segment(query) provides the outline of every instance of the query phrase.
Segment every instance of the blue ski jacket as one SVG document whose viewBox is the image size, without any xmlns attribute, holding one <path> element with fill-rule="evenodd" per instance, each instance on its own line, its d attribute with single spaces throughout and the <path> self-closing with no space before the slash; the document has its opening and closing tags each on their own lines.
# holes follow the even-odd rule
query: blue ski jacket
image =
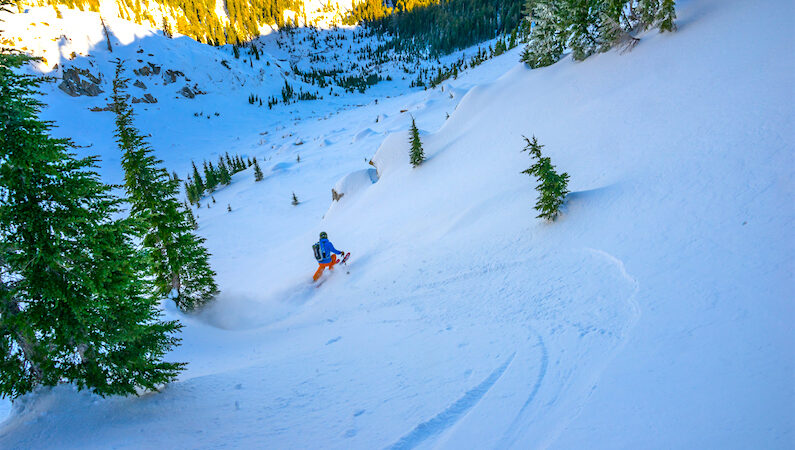
<svg viewBox="0 0 795 450">
<path fill-rule="evenodd" d="M 331 255 L 332 253 L 340 255 L 342 252 L 336 249 L 331 242 L 327 239 L 320 239 L 319 243 L 321 247 L 321 253 L 327 255 L 326 257 L 318 262 L 321 264 L 331 263 Z"/>
</svg>

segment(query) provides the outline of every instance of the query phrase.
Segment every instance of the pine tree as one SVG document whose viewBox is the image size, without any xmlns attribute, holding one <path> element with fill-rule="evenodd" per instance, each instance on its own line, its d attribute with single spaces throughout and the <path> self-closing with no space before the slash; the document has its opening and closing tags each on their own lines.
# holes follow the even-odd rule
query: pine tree
<svg viewBox="0 0 795 450">
<path fill-rule="evenodd" d="M 180 341 L 174 335 L 182 328 L 177 321 L 163 321 L 155 298 L 148 295 L 144 270 L 144 257 L 133 245 L 132 227 L 130 219 L 118 219 L 122 202 L 111 193 L 111 188 L 101 183 L 96 172 L 96 158 L 75 159 L 71 141 L 49 137 L 50 123 L 38 120 L 42 105 L 35 99 L 42 79 L 20 74 L 22 66 L 32 58 L 0 49 L 0 396 L 18 397 L 41 385 L 52 386 L 64 381 L 75 383 L 79 389 L 87 388 L 100 395 L 132 395 L 140 388 L 152 390 L 175 379 L 184 364 L 163 362 L 162 357 Z"/>
<path fill-rule="evenodd" d="M 662 0 L 661 5 L 656 18 L 659 22 L 659 28 L 661 32 L 672 32 L 677 30 L 674 20 L 676 19 L 675 6 L 675 0 Z"/>
<path fill-rule="evenodd" d="M 565 46 L 563 38 L 563 24 L 560 16 L 558 2 L 554 0 L 530 0 L 527 5 L 529 16 L 528 20 L 534 22 L 530 39 L 521 56 L 520 60 L 533 68 L 548 66 L 558 61 L 563 53 Z"/>
<path fill-rule="evenodd" d="M 209 255 L 203 244 L 204 240 L 191 232 L 192 225 L 177 200 L 179 184 L 168 176 L 167 171 L 160 166 L 161 162 L 152 155 L 152 150 L 133 124 L 133 111 L 127 103 L 125 92 L 127 80 L 122 78 L 123 67 L 121 61 L 117 61 L 116 76 L 113 82 L 113 103 L 116 116 L 116 139 L 122 154 L 122 164 L 125 174 L 125 186 L 131 205 L 131 217 L 140 224 L 143 245 L 148 251 L 150 269 L 158 298 L 171 297 L 182 311 L 191 311 L 210 301 L 218 292 L 214 279 L 215 274 L 209 266 Z"/>
<path fill-rule="evenodd" d="M 190 206 L 188 205 L 184 205 L 184 209 L 186 216 L 187 220 L 189 224 L 193 230 L 197 230 L 198 228 L 198 224 Z"/>
<path fill-rule="evenodd" d="M 205 161 L 204 165 L 205 179 L 206 188 L 208 193 L 213 192 L 218 185 L 218 176 L 216 170 L 213 166 L 211 162 L 209 164 Z"/>
<path fill-rule="evenodd" d="M 531 176 L 535 176 L 539 184 L 535 187 L 540 196 L 534 208 L 541 213 L 536 217 L 554 221 L 559 213 L 559 209 L 568 193 L 567 186 L 569 179 L 568 173 L 558 174 L 552 165 L 550 158 L 542 156 L 541 151 L 543 145 L 539 144 L 534 135 L 532 141 L 523 136 L 527 144 L 522 151 L 528 151 L 536 161 L 531 167 L 522 172 Z"/>
<path fill-rule="evenodd" d="M 292 196 L 292 204 L 293 206 L 297 206 L 300 203 L 295 193 L 293 191 Z"/>
<path fill-rule="evenodd" d="M 193 179 L 195 188 L 198 196 L 197 201 L 205 193 L 206 187 L 194 162 L 192 160 L 193 175 Z"/>
<path fill-rule="evenodd" d="M 419 166 L 424 160 L 424 152 L 421 141 L 419 136 L 419 132 L 415 124 L 415 120 L 412 116 L 412 122 L 410 132 L 410 143 L 411 147 L 410 152 L 410 161 L 413 167 Z"/>
<path fill-rule="evenodd" d="M 220 158 L 218 166 L 218 174 L 219 182 L 224 185 L 229 185 L 231 182 L 231 175 L 229 171 L 224 163 L 223 158 Z"/>
<path fill-rule="evenodd" d="M 264 177 L 257 160 L 255 156 L 253 160 L 253 161 L 255 172 L 255 181 L 257 182 L 262 181 Z"/>
</svg>

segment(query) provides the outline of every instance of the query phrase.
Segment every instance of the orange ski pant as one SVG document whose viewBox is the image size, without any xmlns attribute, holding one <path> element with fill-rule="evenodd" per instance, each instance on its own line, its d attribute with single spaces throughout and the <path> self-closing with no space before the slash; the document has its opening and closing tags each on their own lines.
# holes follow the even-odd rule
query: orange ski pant
<svg viewBox="0 0 795 450">
<path fill-rule="evenodd" d="M 319 264 L 319 267 L 315 273 L 312 280 L 316 281 L 319 279 L 325 269 L 326 268 L 330 268 L 328 269 L 333 270 L 333 266 L 338 263 L 337 259 L 337 255 L 335 254 L 333 255 L 332 256 L 331 261 L 332 262 Z"/>
</svg>

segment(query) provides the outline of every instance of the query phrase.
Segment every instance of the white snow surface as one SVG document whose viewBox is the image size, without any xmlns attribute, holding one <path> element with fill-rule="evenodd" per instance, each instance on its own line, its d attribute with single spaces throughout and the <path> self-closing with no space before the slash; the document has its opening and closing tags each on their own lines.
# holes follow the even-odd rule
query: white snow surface
<svg viewBox="0 0 795 450">
<path fill-rule="evenodd" d="M 783 0 L 693 0 L 678 2 L 677 33 L 647 33 L 631 53 L 612 51 L 576 64 L 569 57 L 548 68 L 531 70 L 518 63 L 518 48 L 431 90 L 409 90 L 398 82 L 357 94 L 269 109 L 252 107 L 228 76 L 206 81 L 207 93 L 192 100 L 167 96 L 155 105 L 138 105 L 136 122 L 169 168 L 186 175 L 192 158 L 214 160 L 225 151 L 258 158 L 266 178 L 256 183 L 250 167 L 196 210 L 222 293 L 203 313 L 186 317 L 165 304 L 165 316 L 183 321 L 182 343 L 167 359 L 190 363 L 178 381 L 136 398 L 102 398 L 65 384 L 18 398 L 0 429 L 0 448 L 791 448 L 795 447 L 795 179 L 795 88 L 794 3 Z M 78 151 L 102 156 L 102 177 L 118 183 L 121 174 L 112 137 L 112 114 L 88 112 L 98 99 L 71 98 L 47 86 L 45 117 L 55 120 L 56 131 L 90 147 Z M 556 167 L 572 176 L 564 214 L 551 224 L 535 218 L 535 182 L 520 172 L 531 165 L 522 136 L 536 136 Z M 145 39 L 147 53 L 176 44 L 160 62 L 180 57 L 198 73 L 217 50 L 158 36 L 137 36 L 126 48 L 131 55 Z M 336 269 L 319 289 L 309 282 L 316 267 L 310 247 L 324 230 L 337 248 L 352 253 L 348 271 Z M 415 169 L 408 164 L 409 113 L 419 126 L 427 161 Z M 283 82 L 275 69 L 257 82 L 277 93 Z M 96 65 L 110 64 L 97 45 Z M 247 65 L 235 60 L 232 70 L 244 73 Z M 346 195 L 332 203 L 331 187 Z M 30 22 L 18 14 L 8 24 Z M 291 206 L 293 191 L 302 203 Z"/>
</svg>

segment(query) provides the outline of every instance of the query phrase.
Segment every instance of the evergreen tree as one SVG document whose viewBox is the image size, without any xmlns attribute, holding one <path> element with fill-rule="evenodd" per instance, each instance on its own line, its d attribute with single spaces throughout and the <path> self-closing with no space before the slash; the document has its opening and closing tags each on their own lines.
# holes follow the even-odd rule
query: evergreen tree
<svg viewBox="0 0 795 450">
<path fill-rule="evenodd" d="M 534 22 L 533 31 L 529 42 L 523 51 L 520 60 L 533 68 L 543 67 L 553 64 L 558 61 L 563 53 L 565 45 L 562 39 L 562 22 L 559 18 L 558 6 L 556 0 L 529 0 L 528 7 L 530 16 L 528 20 Z"/>
<path fill-rule="evenodd" d="M 527 20 L 533 24 L 529 41 L 522 55 L 521 60 L 534 68 L 549 65 L 559 60 L 565 48 L 570 48 L 574 60 L 583 60 L 594 53 L 606 51 L 618 45 L 624 45 L 624 49 L 630 49 L 640 40 L 633 35 L 655 26 L 659 27 L 660 31 L 673 31 L 675 27 L 675 0 L 527 0 L 525 7 L 528 15 Z"/>
<path fill-rule="evenodd" d="M 208 164 L 205 160 L 204 166 L 205 176 L 205 180 L 206 188 L 208 193 L 213 192 L 218 185 L 218 176 L 216 170 L 213 166 L 211 162 Z"/>
<path fill-rule="evenodd" d="M 142 254 L 134 248 L 130 219 L 118 219 L 121 201 L 113 196 L 110 187 L 101 183 L 96 172 L 96 158 L 75 159 L 71 141 L 49 137 L 50 124 L 38 119 L 42 104 L 35 100 L 42 79 L 20 74 L 21 67 L 32 58 L 0 49 L 0 396 L 15 398 L 41 385 L 52 386 L 64 381 L 75 383 L 79 389 L 87 388 L 100 395 L 132 395 L 140 388 L 152 390 L 175 379 L 184 364 L 163 362 L 162 357 L 180 341 L 174 335 L 182 328 L 177 321 L 162 321 L 157 299 L 148 296 Z"/>
<path fill-rule="evenodd" d="M 122 154 L 122 164 L 125 174 L 125 186 L 131 205 L 131 217 L 140 224 L 143 246 L 147 249 L 150 269 L 158 298 L 171 297 L 182 311 L 191 311 L 210 301 L 218 292 L 214 279 L 215 274 L 208 265 L 209 254 L 203 246 L 204 240 L 191 232 L 192 225 L 177 200 L 179 184 L 168 176 L 167 171 L 160 166 L 161 162 L 152 155 L 152 150 L 133 124 L 133 112 L 127 101 L 125 93 L 127 79 L 121 78 L 123 70 L 121 61 L 117 61 L 116 76 L 113 82 L 113 103 L 116 116 L 116 139 Z"/>
<path fill-rule="evenodd" d="M 198 224 L 190 206 L 188 205 L 184 205 L 184 210 L 189 224 L 193 230 L 197 230 L 198 228 Z"/>
<path fill-rule="evenodd" d="M 218 174 L 219 182 L 224 185 L 229 185 L 231 182 L 231 175 L 229 171 L 224 163 L 223 158 L 220 158 L 218 166 Z"/>
<path fill-rule="evenodd" d="M 257 182 L 262 181 L 264 177 L 262 172 L 257 161 L 256 157 L 254 157 L 253 162 L 255 170 L 255 181 Z"/>
<path fill-rule="evenodd" d="M 540 214 L 536 217 L 554 221 L 559 213 L 559 209 L 568 193 L 567 186 L 569 179 L 568 173 L 558 174 L 552 165 L 550 158 L 542 156 L 541 151 L 543 145 L 539 144 L 534 135 L 532 141 L 525 137 L 524 138 L 527 144 L 522 151 L 528 151 L 536 161 L 531 167 L 522 172 L 531 176 L 535 176 L 539 184 L 535 187 L 540 195 L 535 207 Z"/>
<path fill-rule="evenodd" d="M 415 120 L 412 116 L 412 122 L 410 130 L 410 161 L 413 167 L 418 167 L 424 160 L 424 152 L 421 141 L 419 136 L 419 132 L 415 124 Z"/>
<path fill-rule="evenodd" d="M 293 191 L 292 196 L 292 204 L 293 206 L 297 206 L 300 203 L 295 193 Z"/>
<path fill-rule="evenodd" d="M 196 192 L 198 196 L 197 201 L 202 196 L 206 189 L 205 185 L 196 166 L 192 160 L 193 175 L 193 179 Z"/>
<path fill-rule="evenodd" d="M 234 165 L 232 160 L 228 152 L 226 152 L 225 156 L 226 160 L 226 164 L 229 169 L 230 170 L 234 171 Z"/>
<path fill-rule="evenodd" d="M 676 25 L 673 21 L 676 19 L 675 6 L 675 0 L 662 0 L 660 8 L 656 18 L 659 22 L 659 28 L 661 32 L 672 32 L 676 30 Z"/>
</svg>

